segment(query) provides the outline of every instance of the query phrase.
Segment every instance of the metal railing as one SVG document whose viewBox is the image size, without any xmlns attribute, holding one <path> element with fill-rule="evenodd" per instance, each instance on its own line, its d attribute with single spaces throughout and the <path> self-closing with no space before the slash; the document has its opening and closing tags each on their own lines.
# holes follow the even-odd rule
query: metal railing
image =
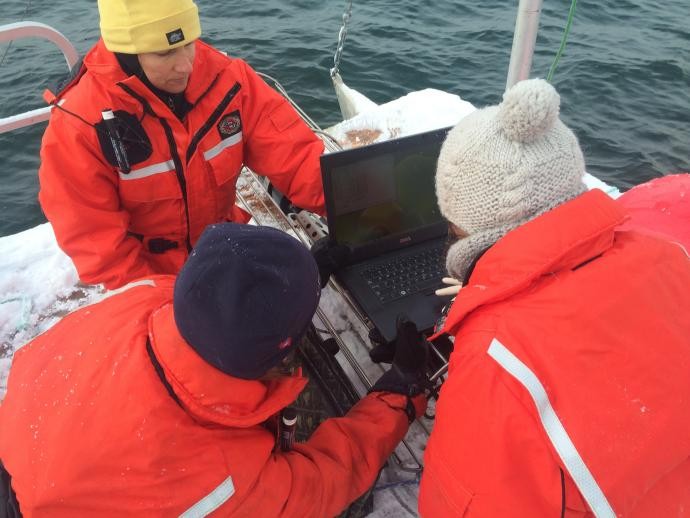
<svg viewBox="0 0 690 518">
<path fill-rule="evenodd" d="M 16 40 L 26 38 L 38 38 L 50 41 L 60 49 L 66 61 L 68 69 L 70 72 L 79 59 L 76 49 L 64 35 L 50 26 L 37 22 L 24 21 L 0 26 L 0 42 Z M 8 117 L 0 118 L 0 133 L 3 133 L 44 121 L 49 119 L 52 106 L 47 106 L 42 108 L 32 110 Z"/>
</svg>

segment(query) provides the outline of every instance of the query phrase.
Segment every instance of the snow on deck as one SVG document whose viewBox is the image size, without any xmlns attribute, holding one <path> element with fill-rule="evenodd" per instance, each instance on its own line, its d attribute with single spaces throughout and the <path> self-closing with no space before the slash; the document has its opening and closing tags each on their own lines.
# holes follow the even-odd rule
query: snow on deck
<svg viewBox="0 0 690 518">
<path fill-rule="evenodd" d="M 337 140 L 343 148 L 350 148 L 390 139 L 454 125 L 463 117 L 475 110 L 475 106 L 456 95 L 433 89 L 427 89 L 413 92 L 387 103 L 369 108 L 353 117 L 325 130 Z"/>
</svg>

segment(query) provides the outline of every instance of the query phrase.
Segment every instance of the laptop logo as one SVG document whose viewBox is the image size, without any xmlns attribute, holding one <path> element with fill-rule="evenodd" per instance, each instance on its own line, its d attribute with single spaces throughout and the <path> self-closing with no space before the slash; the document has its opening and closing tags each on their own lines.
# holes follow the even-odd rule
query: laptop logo
<svg viewBox="0 0 690 518">
<path fill-rule="evenodd" d="M 402 238 L 399 241 L 400 244 L 404 244 L 408 243 L 412 241 L 412 237 L 410 236 L 406 236 Z"/>
<path fill-rule="evenodd" d="M 181 28 L 179 28 L 175 30 L 168 33 L 166 33 L 166 37 L 169 44 L 169 45 L 173 45 L 182 41 L 184 41 L 185 38 L 183 32 Z"/>
</svg>

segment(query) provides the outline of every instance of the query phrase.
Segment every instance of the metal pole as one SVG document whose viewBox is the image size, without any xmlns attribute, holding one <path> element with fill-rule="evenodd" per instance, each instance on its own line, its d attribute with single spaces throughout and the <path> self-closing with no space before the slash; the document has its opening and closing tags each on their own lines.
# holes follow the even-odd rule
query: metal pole
<svg viewBox="0 0 690 518">
<path fill-rule="evenodd" d="M 520 0 L 518 10 L 506 86 L 506 90 L 516 83 L 529 77 L 536 40 L 542 3 L 542 0 Z"/>
</svg>

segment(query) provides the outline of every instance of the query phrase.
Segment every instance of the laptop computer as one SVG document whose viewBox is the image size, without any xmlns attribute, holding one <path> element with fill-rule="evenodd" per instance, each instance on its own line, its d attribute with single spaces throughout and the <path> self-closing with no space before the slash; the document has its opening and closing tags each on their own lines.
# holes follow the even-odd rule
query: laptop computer
<svg viewBox="0 0 690 518">
<path fill-rule="evenodd" d="M 351 252 L 345 265 L 334 273 L 387 342 L 395 338 L 397 316 L 405 314 L 421 331 L 431 330 L 448 298 L 435 296 L 434 290 L 442 285 L 441 279 L 445 272 L 444 254 L 448 227 L 437 206 L 434 178 L 440 148 L 450 128 L 444 128 L 348 150 L 321 155 L 321 167 L 325 196 L 329 238 L 335 243 L 348 246 Z"/>
</svg>

